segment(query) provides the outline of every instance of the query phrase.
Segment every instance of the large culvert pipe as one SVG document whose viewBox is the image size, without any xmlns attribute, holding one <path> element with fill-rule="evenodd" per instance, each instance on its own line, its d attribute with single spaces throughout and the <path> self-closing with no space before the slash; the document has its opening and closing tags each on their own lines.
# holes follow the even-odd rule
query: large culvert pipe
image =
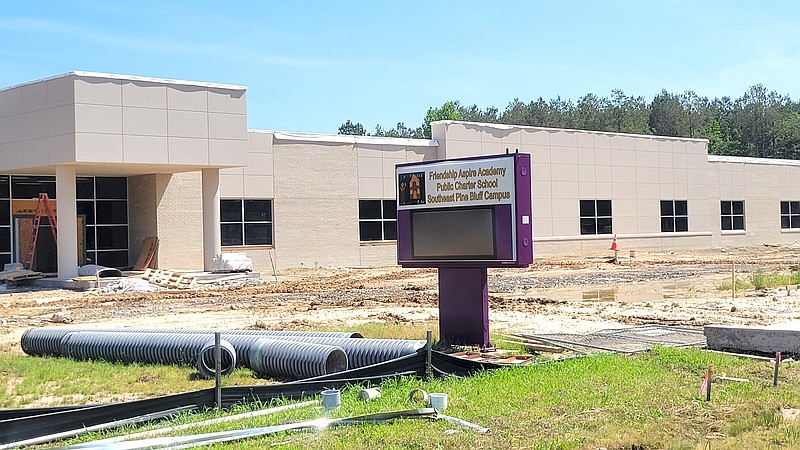
<svg viewBox="0 0 800 450">
<path fill-rule="evenodd" d="M 284 336 L 266 338 L 284 341 L 292 341 L 334 346 L 342 349 L 347 355 L 349 368 L 354 369 L 386 361 L 414 353 L 425 346 L 426 341 L 418 340 L 370 339 L 358 339 L 312 337 L 284 335 Z M 231 343 L 236 350 L 237 356 L 238 365 L 253 367 L 254 363 L 251 359 L 250 350 L 260 340 L 265 337 L 254 335 L 240 335 L 235 330 L 230 332 L 223 332 L 222 336 Z"/>
<path fill-rule="evenodd" d="M 342 348 L 347 355 L 349 368 L 354 369 L 379 363 L 415 353 L 426 345 L 426 341 L 422 340 L 369 339 L 339 339 L 317 338 L 281 337 L 281 340 L 298 340 L 303 342 L 336 346 Z"/>
<path fill-rule="evenodd" d="M 85 327 L 65 326 L 63 327 L 44 327 L 32 328 L 25 331 L 21 339 L 21 348 L 27 354 L 34 356 L 59 355 L 59 343 L 66 334 L 73 332 L 110 332 L 133 333 L 164 333 L 213 335 L 214 330 L 192 330 L 145 328 L 99 327 Z M 224 335 L 229 334 L 250 335 L 262 337 L 288 336 L 297 337 L 348 338 L 362 338 L 362 334 L 355 332 L 319 332 L 297 331 L 249 330 L 220 330 Z"/>
<path fill-rule="evenodd" d="M 93 359 L 129 363 L 137 362 L 159 364 L 191 364 L 196 366 L 203 377 L 209 378 L 214 376 L 214 359 L 213 355 L 214 339 L 206 335 L 191 335 L 172 333 L 147 333 L 85 332 L 73 332 L 65 335 L 61 340 L 59 354 L 78 360 Z M 221 341 L 222 354 L 220 362 L 223 376 L 233 372 L 236 362 L 236 351 L 228 341 Z"/>
<path fill-rule="evenodd" d="M 297 341 L 285 341 L 261 338 L 249 347 L 250 368 L 260 376 L 300 379 L 330 374 L 347 370 L 348 366 L 348 359 L 346 354 L 341 348 L 329 345 L 313 344 Z"/>
</svg>

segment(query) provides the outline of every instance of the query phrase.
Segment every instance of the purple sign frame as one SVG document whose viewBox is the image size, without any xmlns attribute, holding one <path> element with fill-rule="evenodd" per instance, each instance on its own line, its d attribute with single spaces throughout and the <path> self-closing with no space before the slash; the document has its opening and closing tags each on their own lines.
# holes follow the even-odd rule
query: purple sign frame
<svg viewBox="0 0 800 450">
<path fill-rule="evenodd" d="M 455 344 L 478 345 L 482 348 L 491 348 L 489 332 L 487 267 L 526 267 L 533 262 L 530 154 L 510 154 L 396 165 L 396 174 L 398 207 L 397 216 L 397 263 L 404 267 L 435 267 L 439 269 L 439 317 L 440 339 L 444 342 Z M 414 239 L 414 216 L 417 211 L 454 212 L 477 208 L 491 210 L 493 251 L 485 254 L 460 257 L 458 250 L 439 256 L 415 256 Z M 500 169 L 482 171 L 481 167 L 498 167 L 513 168 L 513 178 L 504 169 L 501 182 L 493 181 L 490 175 L 477 184 L 467 181 L 473 173 L 500 173 Z M 434 196 L 432 192 L 440 192 L 441 189 L 454 190 L 459 194 Z M 442 247 L 453 249 L 465 235 L 457 235 L 454 241 Z M 495 186 L 495 191 L 481 190 L 480 186 Z M 457 181 L 438 182 L 436 176 Z M 433 238 L 448 239 L 444 233 Z M 479 231 L 485 233 L 489 226 Z M 445 205 L 439 205 L 443 198 Z"/>
</svg>

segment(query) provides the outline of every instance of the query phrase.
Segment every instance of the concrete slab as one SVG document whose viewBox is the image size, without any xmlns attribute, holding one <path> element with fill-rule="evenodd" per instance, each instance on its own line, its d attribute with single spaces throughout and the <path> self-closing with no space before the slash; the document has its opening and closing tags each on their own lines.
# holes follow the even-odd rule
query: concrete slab
<svg viewBox="0 0 800 450">
<path fill-rule="evenodd" d="M 707 342 L 707 348 L 714 350 L 730 351 L 740 353 L 755 353 L 769 355 L 773 355 L 777 352 L 800 355 L 800 323 L 793 323 L 787 324 L 780 324 L 767 327 L 755 327 L 720 325 L 708 325 L 704 327 L 704 332 Z"/>
<path fill-rule="evenodd" d="M 770 325 L 763 327 L 768 329 L 791 330 L 800 331 L 800 321 L 793 321 L 789 322 Z"/>
</svg>

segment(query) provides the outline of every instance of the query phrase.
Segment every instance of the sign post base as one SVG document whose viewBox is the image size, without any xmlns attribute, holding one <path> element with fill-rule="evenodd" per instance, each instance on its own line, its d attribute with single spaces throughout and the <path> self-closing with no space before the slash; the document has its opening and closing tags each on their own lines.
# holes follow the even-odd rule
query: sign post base
<svg viewBox="0 0 800 450">
<path fill-rule="evenodd" d="M 450 344 L 477 345 L 484 349 L 492 348 L 489 338 L 488 291 L 487 267 L 470 267 L 468 268 L 439 268 L 439 322 L 440 340 Z"/>
</svg>

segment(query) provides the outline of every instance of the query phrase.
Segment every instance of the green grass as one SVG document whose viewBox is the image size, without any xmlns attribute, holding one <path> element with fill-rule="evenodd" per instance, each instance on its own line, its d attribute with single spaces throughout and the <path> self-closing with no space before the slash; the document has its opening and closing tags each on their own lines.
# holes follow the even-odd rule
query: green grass
<svg viewBox="0 0 800 450">
<path fill-rule="evenodd" d="M 795 271 L 788 275 L 784 274 L 777 274 L 767 273 L 761 270 L 758 270 L 749 275 L 750 281 L 743 280 L 738 277 L 736 279 L 736 291 L 752 289 L 759 290 L 800 284 L 800 270 Z M 731 290 L 731 281 L 724 281 L 716 285 L 717 290 Z"/>
<path fill-rule="evenodd" d="M 739 291 L 748 290 L 753 288 L 753 286 L 750 282 L 741 279 L 737 277 L 735 282 L 736 284 L 736 290 Z M 716 284 L 717 290 L 724 291 L 731 291 L 731 281 L 724 281 Z"/>
<path fill-rule="evenodd" d="M 693 349 L 658 349 L 639 356 L 603 355 L 572 359 L 536 366 L 508 368 L 464 378 L 424 381 L 408 378 L 389 380 L 382 385 L 382 398 L 365 404 L 357 399 L 358 385 L 343 391 L 341 408 L 331 413 L 334 418 L 411 408 L 404 398 L 411 388 L 419 387 L 431 392 L 446 392 L 449 396 L 448 414 L 488 427 L 493 431 L 484 436 L 444 422 L 405 420 L 389 424 L 363 425 L 308 432 L 291 432 L 228 444 L 226 448 L 266 448 L 281 442 L 282 448 L 313 449 L 501 448 L 576 449 L 605 447 L 611 449 L 696 449 L 712 441 L 712 448 L 750 449 L 777 446 L 800 448 L 800 425 L 783 421 L 780 408 L 800 406 L 800 365 L 792 362 L 783 363 L 780 386 L 772 388 L 772 365 Z M 191 367 L 126 366 L 96 362 L 82 363 L 58 359 L 0 355 L 3 378 L 20 380 L 0 398 L 1 407 L 24 406 L 46 396 L 61 397 L 77 393 L 90 398 L 99 391 L 105 396 L 156 395 L 211 386 L 207 381 L 191 380 Z M 326 414 L 318 408 L 302 408 L 273 415 L 193 430 L 203 432 L 278 424 L 318 418 Z M 697 390 L 707 365 L 714 365 L 716 374 L 751 379 L 750 383 L 721 382 L 714 384 L 712 403 L 703 402 Z M 224 384 L 251 384 L 255 381 L 247 371 L 237 370 Z M 213 411 L 201 414 L 183 414 L 170 423 L 189 422 L 215 416 Z M 143 374 L 158 375 L 158 381 L 137 382 Z M 69 443 L 85 442 L 90 437 L 85 436 Z"/>
<path fill-rule="evenodd" d="M 756 271 L 751 276 L 753 287 L 758 290 L 769 288 L 782 287 L 800 282 L 800 271 L 796 271 L 790 275 L 776 274 L 769 274 L 762 271 Z"/>
</svg>

